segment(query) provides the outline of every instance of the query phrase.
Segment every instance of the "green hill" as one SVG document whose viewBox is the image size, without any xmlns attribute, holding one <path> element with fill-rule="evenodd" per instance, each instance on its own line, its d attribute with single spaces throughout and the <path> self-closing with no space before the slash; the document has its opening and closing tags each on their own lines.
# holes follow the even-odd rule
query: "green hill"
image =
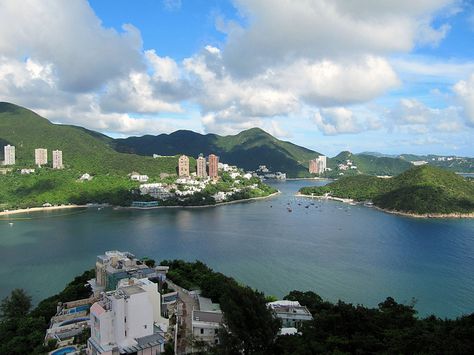
<svg viewBox="0 0 474 355">
<path fill-rule="evenodd" d="M 10 144 L 16 146 L 17 167 L 34 166 L 34 148 L 48 148 L 48 161 L 51 162 L 51 152 L 56 149 L 62 150 L 65 167 L 79 171 L 95 174 L 127 174 L 133 171 L 137 171 L 144 174 L 157 175 L 162 172 L 176 173 L 177 157 L 156 159 L 135 155 L 116 152 L 111 146 L 113 139 L 99 133 L 75 126 L 54 124 L 46 119 L 27 109 L 8 103 L 0 103 L 0 146 Z M 3 156 L 3 148 L 0 154 Z"/>
<path fill-rule="evenodd" d="M 124 139 L 118 139 L 113 142 L 118 151 L 151 156 L 152 154 L 171 155 L 181 153 L 196 157 L 201 153 L 206 155 L 212 153 L 218 155 L 221 161 L 249 170 L 255 170 L 261 165 L 265 165 L 272 171 L 286 172 L 291 177 L 310 177 L 308 170 L 308 161 L 321 154 L 316 152 L 276 138 L 259 128 L 252 128 L 236 135 L 222 136 L 211 134 L 204 135 L 190 131 L 181 130 L 170 134 L 163 134 L 156 136 L 131 137 Z"/>
<path fill-rule="evenodd" d="M 382 157 L 366 154 L 354 154 L 348 151 L 344 151 L 332 158 L 328 159 L 328 167 L 333 170 L 326 172 L 326 177 L 353 176 L 360 174 L 384 176 L 382 175 L 395 176 L 411 168 L 413 165 L 404 159 L 381 156 Z M 348 170 L 342 170 L 338 165 L 347 165 L 348 160 L 351 163 Z M 350 166 L 355 167 L 353 170 Z"/>
<path fill-rule="evenodd" d="M 412 168 L 394 178 L 384 179 L 364 175 L 342 178 L 323 187 L 309 187 L 299 190 L 303 194 L 323 195 L 327 193 L 334 197 L 349 198 L 361 201 L 372 200 L 375 205 L 388 210 L 418 214 L 474 213 L 474 182 L 449 171 L 427 165 Z"/>
</svg>

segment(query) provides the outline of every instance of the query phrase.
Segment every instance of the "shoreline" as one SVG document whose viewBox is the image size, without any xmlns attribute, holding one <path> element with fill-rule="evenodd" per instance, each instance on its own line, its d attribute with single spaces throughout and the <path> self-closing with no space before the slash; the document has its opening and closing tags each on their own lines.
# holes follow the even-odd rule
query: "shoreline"
<svg viewBox="0 0 474 355">
<path fill-rule="evenodd" d="M 430 219 L 428 218 L 437 219 L 451 219 L 455 218 L 459 219 L 468 218 L 474 218 L 474 212 L 470 213 L 433 213 L 419 214 L 408 212 L 399 211 L 384 209 L 373 204 L 369 206 L 382 212 L 401 216 L 422 219 Z M 295 196 L 301 197 L 332 200 L 345 203 L 351 204 L 364 205 L 366 208 L 365 203 L 369 201 L 364 202 L 356 201 L 352 199 L 340 198 L 332 196 L 313 196 L 302 194 L 298 192 Z"/>
<path fill-rule="evenodd" d="M 141 210 L 145 210 L 164 209 L 168 208 L 177 209 L 183 208 L 183 209 L 206 208 L 210 208 L 239 203 L 243 203 L 245 202 L 262 200 L 270 198 L 282 193 L 278 191 L 274 193 L 267 196 L 250 198 L 248 199 L 244 199 L 217 203 L 213 205 L 209 205 L 187 206 L 166 206 L 144 207 L 135 207 L 129 206 L 125 207 L 115 206 L 114 209 L 122 209 Z"/>
<path fill-rule="evenodd" d="M 34 207 L 22 209 L 3 211 L 0 212 L 0 216 L 6 216 L 10 215 L 26 213 L 35 212 L 40 212 L 57 210 L 68 209 L 83 208 L 94 207 L 96 206 L 88 205 L 59 205 L 61 206 L 39 207 Z"/>
</svg>

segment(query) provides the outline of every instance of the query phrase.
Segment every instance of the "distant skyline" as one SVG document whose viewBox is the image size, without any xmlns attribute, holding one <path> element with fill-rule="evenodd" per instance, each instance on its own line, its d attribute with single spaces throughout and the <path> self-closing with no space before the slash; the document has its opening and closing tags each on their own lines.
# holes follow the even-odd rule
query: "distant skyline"
<svg viewBox="0 0 474 355">
<path fill-rule="evenodd" d="M 379 1 L 373 0 L 346 1 L 342 0 L 89 0 L 29 0 L 23 1 L 5 0 L 0 3 L 0 101 L 7 101 L 27 107 L 55 122 L 80 125 L 116 137 L 135 135 L 168 133 L 180 129 L 189 129 L 201 133 L 232 134 L 251 127 L 259 127 L 278 137 L 332 156 L 345 149 L 355 152 L 374 151 L 390 154 L 406 153 L 474 156 L 474 2 L 466 0 Z"/>
</svg>

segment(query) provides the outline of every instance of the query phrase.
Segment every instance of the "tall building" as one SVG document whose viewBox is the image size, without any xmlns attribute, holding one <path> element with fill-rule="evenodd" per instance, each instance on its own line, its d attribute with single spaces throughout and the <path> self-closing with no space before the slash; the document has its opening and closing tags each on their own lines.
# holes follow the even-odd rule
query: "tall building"
<svg viewBox="0 0 474 355">
<path fill-rule="evenodd" d="M 146 278 L 141 279 L 132 278 L 121 281 L 116 290 L 101 294 L 100 300 L 92 305 L 90 310 L 91 334 L 87 345 L 89 354 L 93 355 L 138 354 L 142 355 L 149 354 L 159 354 L 163 352 L 165 343 L 164 332 L 168 326 L 168 320 L 161 317 L 161 297 L 156 284 Z"/>
<path fill-rule="evenodd" d="M 327 157 L 322 155 L 314 159 L 309 161 L 309 172 L 313 174 L 321 174 L 325 172 L 327 168 Z"/>
<path fill-rule="evenodd" d="M 209 177 L 214 179 L 218 177 L 218 173 L 219 157 L 213 154 L 210 154 L 208 158 L 209 164 Z"/>
<path fill-rule="evenodd" d="M 53 151 L 53 169 L 63 169 L 63 162 L 62 155 L 62 151 L 58 150 L 54 150 L 56 151 Z"/>
<path fill-rule="evenodd" d="M 35 149 L 35 164 L 39 166 L 44 165 L 46 165 L 48 161 L 47 153 L 47 149 L 43 148 L 39 148 Z"/>
<path fill-rule="evenodd" d="M 183 155 L 179 157 L 178 166 L 178 173 L 179 177 L 188 177 L 190 176 L 189 163 L 189 158 L 185 155 Z"/>
<path fill-rule="evenodd" d="M 197 159 L 197 177 L 205 178 L 207 177 L 207 173 L 206 169 L 207 167 L 206 162 L 206 158 L 201 154 Z"/>
<path fill-rule="evenodd" d="M 4 147 L 4 165 L 15 165 L 15 146 L 8 145 Z"/>
</svg>

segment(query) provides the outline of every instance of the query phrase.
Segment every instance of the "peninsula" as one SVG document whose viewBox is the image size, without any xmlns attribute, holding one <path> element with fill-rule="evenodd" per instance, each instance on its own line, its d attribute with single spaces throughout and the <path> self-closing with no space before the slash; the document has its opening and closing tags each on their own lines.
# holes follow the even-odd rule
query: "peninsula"
<svg viewBox="0 0 474 355">
<path fill-rule="evenodd" d="M 362 175 L 342 178 L 327 185 L 319 187 L 304 187 L 298 192 L 305 196 L 347 199 L 358 202 L 367 202 L 387 212 L 417 217 L 445 218 L 452 217 L 474 217 L 474 182 L 452 172 L 439 168 L 427 165 L 415 167 L 393 178 L 380 178 L 373 176 Z"/>
</svg>

